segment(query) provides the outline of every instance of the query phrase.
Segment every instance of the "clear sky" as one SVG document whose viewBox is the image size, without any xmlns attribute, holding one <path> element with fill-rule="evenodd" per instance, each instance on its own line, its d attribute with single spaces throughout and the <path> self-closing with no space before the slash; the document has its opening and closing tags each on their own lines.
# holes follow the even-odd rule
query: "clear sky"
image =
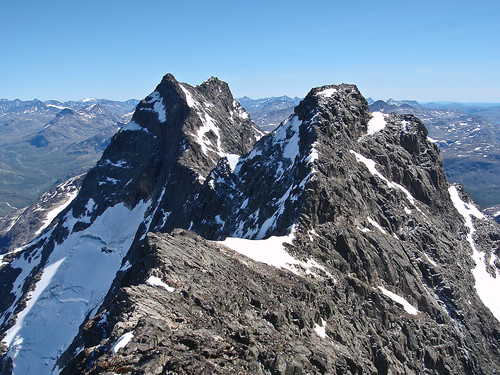
<svg viewBox="0 0 500 375">
<path fill-rule="evenodd" d="M 366 97 L 378 99 L 412 99 L 427 101 L 500 102 L 500 1 L 422 0 L 284 1 L 280 0 L 222 1 L 213 0 L 195 1 L 62 0 L 14 1 L 2 0 L 0 10 L 0 98 L 79 100 L 88 96 L 120 100 L 144 97 L 151 92 L 164 74 L 170 72 L 179 80 L 195 85 L 212 75 L 228 82 L 236 98 L 246 95 L 254 98 L 279 95 L 304 96 L 312 87 L 342 82 L 355 83 Z"/>
</svg>

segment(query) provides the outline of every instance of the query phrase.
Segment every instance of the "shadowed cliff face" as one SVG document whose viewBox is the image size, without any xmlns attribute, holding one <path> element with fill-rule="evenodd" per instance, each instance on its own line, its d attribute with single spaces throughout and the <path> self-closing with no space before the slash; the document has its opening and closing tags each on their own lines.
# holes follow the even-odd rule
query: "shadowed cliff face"
<svg viewBox="0 0 500 375">
<path fill-rule="evenodd" d="M 196 88 L 179 82 L 167 74 L 154 92 L 139 104 L 131 122 L 116 135 L 98 165 L 89 172 L 75 201 L 59 218 L 61 223 L 25 253 L 42 257 L 24 285 L 37 291 L 41 284 L 48 285 L 39 295 L 58 299 L 49 306 L 64 311 L 61 301 L 77 295 L 58 294 L 56 279 L 75 285 L 76 281 L 58 270 L 71 269 L 71 259 L 80 260 L 76 254 L 97 249 L 88 265 L 105 264 L 113 271 L 105 286 L 82 288 L 93 295 L 80 311 L 80 330 L 68 328 L 59 348 L 67 351 L 52 362 L 66 373 L 245 373 L 280 374 L 325 373 L 489 374 L 499 370 L 499 312 L 491 291 L 498 279 L 500 234 L 497 224 L 483 216 L 460 188 L 447 183 L 438 149 L 428 141 L 425 126 L 414 116 L 370 113 L 366 102 L 354 85 L 325 86 L 313 89 L 279 128 L 260 139 L 243 109 L 234 101 L 226 84 L 212 78 Z M 3 325 L 11 346 L 6 352 L 4 368 L 17 361 L 14 349 L 30 353 L 17 339 L 34 340 L 28 327 L 15 330 L 25 298 L 14 295 Z M 1 275 L 15 287 L 18 282 L 15 258 Z M 40 303 L 28 312 L 34 321 L 46 311 Z M 51 282 L 43 282 L 52 264 L 58 267 Z M 94 267 L 92 277 L 100 279 L 99 267 Z"/>
</svg>

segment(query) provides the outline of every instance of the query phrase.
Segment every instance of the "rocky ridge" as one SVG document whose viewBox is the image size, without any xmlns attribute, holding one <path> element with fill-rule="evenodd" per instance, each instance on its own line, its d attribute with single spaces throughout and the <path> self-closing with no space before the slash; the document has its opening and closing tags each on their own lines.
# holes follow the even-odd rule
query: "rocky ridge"
<svg viewBox="0 0 500 375">
<path fill-rule="evenodd" d="M 235 103 L 226 85 L 214 78 L 197 87 L 179 83 L 167 74 L 155 91 L 139 104 L 131 122 L 116 135 L 97 166 L 87 174 L 77 199 L 59 216 L 60 224 L 43 235 L 38 245 L 24 251 L 25 260 L 42 255 L 24 286 L 57 309 L 78 313 L 81 329 L 69 328 L 52 355 L 63 348 L 69 350 L 38 368 L 46 372 L 61 368 L 64 373 L 264 373 L 288 374 L 311 373 L 399 373 L 480 374 L 499 372 L 499 310 L 489 291 L 498 281 L 500 233 L 497 224 L 483 216 L 460 188 L 447 183 L 438 149 L 429 139 L 424 124 L 413 115 L 370 114 L 367 102 L 353 84 L 314 88 L 280 127 L 253 145 L 258 136 L 243 110 Z M 20 340 L 35 343 L 29 326 L 18 321 L 30 317 L 33 325 L 46 308 L 25 296 L 6 295 L 4 306 L 5 372 L 13 365 L 16 372 L 23 373 L 23 364 L 16 361 L 17 353 L 33 358 Z M 101 285 L 85 285 L 86 292 L 74 293 L 75 280 L 66 276 L 72 262 L 82 267 L 82 243 L 96 255 L 88 264 Z M 15 290 L 21 261 L 15 259 L 1 270 L 0 279 Z M 59 302 L 85 298 L 86 306 L 70 307 Z M 104 278 L 100 263 L 116 271 Z M 55 277 L 47 282 L 44 277 L 56 268 Z M 110 236 L 99 229 L 104 226 L 112 232 Z"/>
</svg>

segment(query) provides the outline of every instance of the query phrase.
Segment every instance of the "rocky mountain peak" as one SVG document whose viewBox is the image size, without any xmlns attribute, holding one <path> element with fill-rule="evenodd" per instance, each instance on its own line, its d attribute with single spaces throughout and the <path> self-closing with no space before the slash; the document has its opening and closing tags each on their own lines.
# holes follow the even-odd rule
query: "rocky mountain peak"
<svg viewBox="0 0 500 375">
<path fill-rule="evenodd" d="M 344 133 L 351 138 L 356 138 L 363 134 L 366 130 L 367 123 L 370 118 L 370 111 L 367 102 L 361 94 L 356 86 L 351 84 L 341 84 L 339 85 L 328 85 L 312 89 L 300 104 L 296 107 L 295 112 L 301 121 L 314 120 L 319 125 L 324 125 L 328 127 L 335 127 L 334 134 Z"/>
<path fill-rule="evenodd" d="M 64 116 L 73 115 L 75 114 L 75 112 L 69 108 L 65 108 L 56 114 L 56 118 L 59 118 Z"/>
<path fill-rule="evenodd" d="M 368 104 L 354 85 L 330 85 L 313 89 L 277 129 L 261 138 L 246 114 L 220 80 L 212 78 L 198 86 L 177 82 L 172 75 L 166 75 L 153 93 L 140 102 L 132 121 L 116 134 L 98 164 L 86 175 L 77 198 L 56 217 L 56 222 L 17 255 L 11 255 L 0 271 L 4 370 L 14 369 L 19 373 L 60 371 L 64 374 L 109 372 L 178 373 L 254 373 L 258 374 L 329 373 L 431 373 L 448 374 L 493 373 L 499 369 L 498 340 L 500 310 L 490 291 L 500 278 L 500 230 L 493 221 L 486 219 L 458 188 L 447 184 L 438 148 L 428 140 L 425 126 L 416 117 L 368 111 Z M 39 326 L 58 334 L 40 338 Z"/>
</svg>

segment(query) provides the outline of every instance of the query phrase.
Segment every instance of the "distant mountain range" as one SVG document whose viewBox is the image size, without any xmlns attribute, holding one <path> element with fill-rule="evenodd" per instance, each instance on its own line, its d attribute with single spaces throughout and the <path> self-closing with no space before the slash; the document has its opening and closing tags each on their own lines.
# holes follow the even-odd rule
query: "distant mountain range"
<svg viewBox="0 0 500 375">
<path fill-rule="evenodd" d="M 278 125 L 292 113 L 295 106 L 297 106 L 301 99 L 297 97 L 291 98 L 285 95 L 280 97 L 273 97 L 257 99 L 252 99 L 246 96 L 242 98 L 237 99 L 250 115 L 255 124 L 265 131 L 270 131 L 277 127 Z"/>
<path fill-rule="evenodd" d="M 0 215 L 12 210 L 12 207 L 20 208 L 30 205 L 43 193 L 56 184 L 76 175 L 87 171 L 99 158 L 112 137 L 121 126 L 130 120 L 138 100 L 130 100 L 123 102 L 101 99 L 90 98 L 80 101 L 61 102 L 53 100 L 44 101 L 36 100 L 28 101 L 0 99 Z"/>
</svg>

